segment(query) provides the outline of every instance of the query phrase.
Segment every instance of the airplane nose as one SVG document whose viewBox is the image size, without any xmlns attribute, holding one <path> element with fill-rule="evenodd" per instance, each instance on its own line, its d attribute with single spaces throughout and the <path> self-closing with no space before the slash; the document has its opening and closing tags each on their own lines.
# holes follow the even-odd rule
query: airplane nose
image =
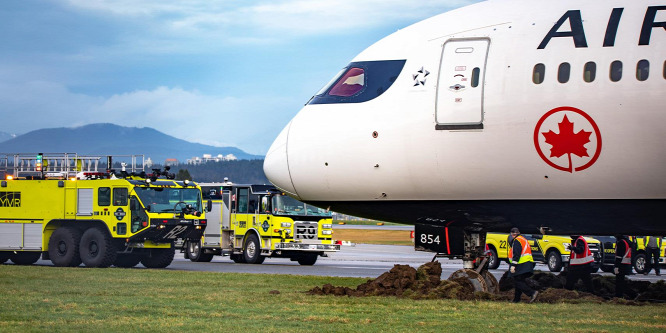
<svg viewBox="0 0 666 333">
<path fill-rule="evenodd" d="M 264 161 L 264 173 L 272 184 L 284 191 L 294 196 L 299 197 L 292 182 L 288 161 L 288 138 L 291 121 L 281 132 L 270 147 Z"/>
</svg>

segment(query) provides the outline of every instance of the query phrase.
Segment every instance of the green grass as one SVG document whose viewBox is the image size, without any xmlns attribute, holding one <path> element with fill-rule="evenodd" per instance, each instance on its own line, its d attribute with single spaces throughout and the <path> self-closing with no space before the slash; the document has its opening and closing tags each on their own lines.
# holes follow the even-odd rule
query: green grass
<svg viewBox="0 0 666 333">
<path fill-rule="evenodd" d="M 518 328 L 533 331 L 661 331 L 666 330 L 666 305 L 629 306 L 608 304 L 514 304 L 503 302 L 443 300 L 415 300 L 390 297 L 372 297 L 358 298 L 306 295 L 305 290 L 325 284 L 354 287 L 366 280 L 349 278 L 196 272 L 138 269 L 101 269 L 0 265 L 0 332 L 60 331 L 113 332 L 148 331 L 152 332 L 179 331 L 219 332 L 224 330 L 247 332 L 427 332 L 454 329 L 458 331 L 505 331 Z M 269 294 L 273 290 L 279 290 L 279 294 Z"/>
</svg>

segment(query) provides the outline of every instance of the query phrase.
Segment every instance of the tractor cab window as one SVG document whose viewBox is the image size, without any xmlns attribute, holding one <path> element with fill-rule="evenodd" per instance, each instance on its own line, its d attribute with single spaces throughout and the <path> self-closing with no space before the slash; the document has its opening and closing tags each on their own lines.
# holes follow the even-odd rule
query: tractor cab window
<svg viewBox="0 0 666 333">
<path fill-rule="evenodd" d="M 203 208 L 200 192 L 197 188 L 174 188 L 152 187 L 136 187 L 135 190 L 141 201 L 149 212 L 157 213 L 180 212 L 187 205 L 191 205 L 194 210 L 202 212 Z"/>
<path fill-rule="evenodd" d="M 126 188 L 114 188 L 113 191 L 113 205 L 116 206 L 126 206 L 128 201 L 128 189 Z"/>
<path fill-rule="evenodd" d="M 111 189 L 108 187 L 100 187 L 98 190 L 98 206 L 110 206 L 111 202 Z"/>
<path fill-rule="evenodd" d="M 405 64 L 405 60 L 387 60 L 385 61 L 376 61 L 352 62 L 345 68 L 310 100 L 308 104 L 360 103 L 371 100 L 383 94 L 395 81 L 401 72 Z"/>
<path fill-rule="evenodd" d="M 148 217 L 146 213 L 136 197 L 132 196 L 130 199 L 131 223 L 131 232 L 134 233 L 148 225 Z"/>
</svg>

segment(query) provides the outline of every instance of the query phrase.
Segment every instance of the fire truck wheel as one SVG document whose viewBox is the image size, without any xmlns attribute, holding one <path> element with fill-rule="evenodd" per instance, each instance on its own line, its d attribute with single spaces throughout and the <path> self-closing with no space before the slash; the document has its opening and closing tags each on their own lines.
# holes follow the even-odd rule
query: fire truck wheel
<svg viewBox="0 0 666 333">
<path fill-rule="evenodd" d="M 31 265 L 38 261 L 41 255 L 41 252 L 18 252 L 11 255 L 10 259 L 14 264 L 19 265 Z"/>
<path fill-rule="evenodd" d="M 115 267 L 130 268 L 136 266 L 141 260 L 142 259 L 140 255 L 135 253 L 119 253 L 116 258 L 116 259 L 113 264 Z"/>
<path fill-rule="evenodd" d="M 93 227 L 86 230 L 82 235 L 79 250 L 81 259 L 86 267 L 99 267 L 97 268 L 109 267 L 115 260 L 117 256 L 116 249 L 108 232 L 97 227 Z"/>
<path fill-rule="evenodd" d="M 308 255 L 298 258 L 297 261 L 300 265 L 308 265 L 310 266 L 315 264 L 318 258 L 318 255 L 316 254 L 311 254 L 309 255 Z"/>
<path fill-rule="evenodd" d="M 150 268 L 164 268 L 170 265 L 175 255 L 175 249 L 173 246 L 169 248 L 149 249 L 142 258 L 141 262 L 145 267 Z"/>
<path fill-rule="evenodd" d="M 253 264 L 261 264 L 265 260 L 265 256 L 261 256 L 261 246 L 257 236 L 254 234 L 252 234 L 247 237 L 244 248 L 243 255 L 246 263 Z"/>
<path fill-rule="evenodd" d="M 561 256 L 559 252 L 555 250 L 551 250 L 553 251 L 548 252 L 546 259 L 547 261 L 547 265 L 550 271 L 553 272 L 560 272 L 562 268 L 562 261 Z"/>
<path fill-rule="evenodd" d="M 500 263 L 497 252 L 492 246 L 488 249 L 490 250 L 490 254 L 488 257 L 488 269 L 496 269 L 499 267 Z"/>
<path fill-rule="evenodd" d="M 11 252 L 5 251 L 0 251 L 0 264 L 4 263 L 8 260 L 10 259 Z"/>
<path fill-rule="evenodd" d="M 82 263 L 79 251 L 80 242 L 82 235 L 81 230 L 71 227 L 60 227 L 54 231 L 49 240 L 49 249 L 48 251 L 50 259 L 55 266 L 62 267 L 76 267 Z"/>
<path fill-rule="evenodd" d="M 243 254 L 231 254 L 230 257 L 230 259 L 234 261 L 236 263 L 246 263 Z"/>
<path fill-rule="evenodd" d="M 192 262 L 210 262 L 213 258 L 214 255 L 209 253 L 203 253 L 203 250 L 201 246 L 201 241 L 200 240 L 196 241 L 189 241 L 186 248 L 187 254 L 189 258 Z"/>
</svg>

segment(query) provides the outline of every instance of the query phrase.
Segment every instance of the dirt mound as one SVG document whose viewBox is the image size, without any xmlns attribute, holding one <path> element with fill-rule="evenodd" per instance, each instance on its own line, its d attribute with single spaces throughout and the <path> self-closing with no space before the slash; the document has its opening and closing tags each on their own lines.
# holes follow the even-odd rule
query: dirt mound
<svg viewBox="0 0 666 333">
<path fill-rule="evenodd" d="M 444 298 L 465 300 L 478 299 L 497 299 L 495 295 L 475 291 L 474 286 L 468 279 L 461 278 L 450 280 L 441 280 L 440 277 L 442 273 L 441 264 L 435 261 L 423 265 L 415 269 L 408 265 L 396 265 L 388 272 L 384 273 L 374 280 L 369 280 L 353 289 L 348 287 L 335 287 L 329 284 L 319 287 L 315 287 L 308 291 L 307 294 L 318 295 L 357 296 L 389 296 L 407 297 L 415 299 L 433 299 Z"/>
<path fill-rule="evenodd" d="M 511 300 L 513 296 L 513 280 L 506 272 L 499 281 L 500 294 L 492 294 L 481 292 L 476 292 L 473 284 L 468 278 L 457 278 L 450 280 L 441 280 L 442 269 L 439 261 L 423 264 L 417 270 L 408 265 L 395 265 L 389 272 L 385 272 L 377 278 L 369 280 L 353 289 L 348 287 L 338 287 L 328 284 L 321 287 L 315 287 L 306 292 L 312 295 L 361 296 L 389 296 L 406 297 L 414 299 L 448 299 L 471 300 Z M 531 277 L 526 280 L 531 287 L 540 292 L 536 302 L 549 303 L 598 303 L 609 301 L 619 304 L 632 305 L 638 305 L 645 301 L 656 302 L 666 302 L 666 284 L 663 280 L 653 284 L 648 281 L 627 281 L 627 292 L 629 300 L 614 298 L 615 288 L 615 277 L 592 274 L 592 280 L 595 291 L 594 295 L 585 291 L 581 280 L 576 284 L 573 291 L 564 289 L 566 281 L 566 271 L 556 275 L 549 272 L 535 271 Z"/>
</svg>

